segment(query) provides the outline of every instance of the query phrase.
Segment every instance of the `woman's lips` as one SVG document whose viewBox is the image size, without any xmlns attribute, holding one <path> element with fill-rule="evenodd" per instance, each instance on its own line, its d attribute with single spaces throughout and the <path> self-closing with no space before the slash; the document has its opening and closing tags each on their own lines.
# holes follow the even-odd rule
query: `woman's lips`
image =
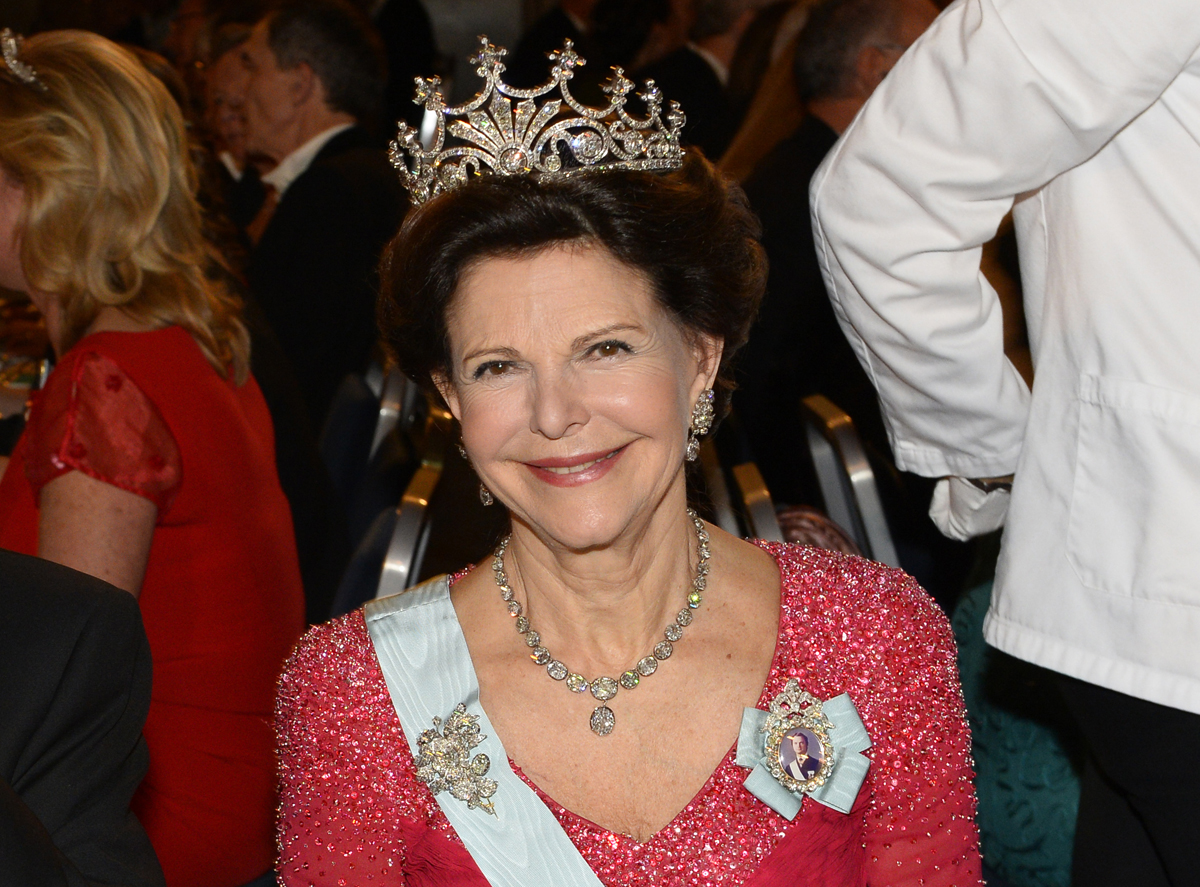
<svg viewBox="0 0 1200 887">
<path fill-rule="evenodd" d="M 560 486 L 573 486 L 592 482 L 607 473 L 625 451 L 625 446 L 614 449 L 572 457 L 541 460 L 525 463 L 535 476 L 553 485 Z"/>
</svg>

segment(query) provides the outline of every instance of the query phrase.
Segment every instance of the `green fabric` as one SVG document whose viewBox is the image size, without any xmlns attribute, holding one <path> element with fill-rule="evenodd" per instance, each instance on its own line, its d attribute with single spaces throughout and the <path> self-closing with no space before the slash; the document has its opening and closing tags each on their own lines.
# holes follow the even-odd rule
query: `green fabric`
<svg viewBox="0 0 1200 887">
<path fill-rule="evenodd" d="M 979 806 L 978 821 L 985 864 L 1010 887 L 1065 887 L 1069 886 L 1073 838 L 1079 797 L 1078 763 L 1080 752 L 1049 672 L 1009 656 L 984 644 L 982 628 L 993 584 L 989 580 L 966 593 L 956 607 L 952 622 L 959 649 L 959 667 L 972 735 Z"/>
</svg>

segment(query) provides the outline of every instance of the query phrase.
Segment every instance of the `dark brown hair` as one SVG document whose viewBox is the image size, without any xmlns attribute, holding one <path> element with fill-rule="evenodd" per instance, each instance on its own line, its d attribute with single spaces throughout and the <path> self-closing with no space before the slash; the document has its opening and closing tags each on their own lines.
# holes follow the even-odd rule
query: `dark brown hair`
<svg viewBox="0 0 1200 887">
<path fill-rule="evenodd" d="M 707 334 L 725 342 L 717 380 L 718 403 L 723 409 L 733 388 L 729 361 L 745 342 L 764 290 L 766 259 L 757 239 L 761 229 L 738 187 L 724 179 L 698 151 L 688 151 L 681 169 L 667 173 L 628 171 L 590 172 L 547 182 L 526 177 L 488 176 L 441 195 L 411 213 L 383 256 L 379 321 L 385 339 L 400 367 L 416 381 L 427 385 L 434 374 L 448 375 L 450 361 L 446 316 L 462 275 L 473 263 L 485 258 L 533 254 L 557 243 L 597 243 L 648 280 L 661 306 L 690 334 Z"/>
</svg>

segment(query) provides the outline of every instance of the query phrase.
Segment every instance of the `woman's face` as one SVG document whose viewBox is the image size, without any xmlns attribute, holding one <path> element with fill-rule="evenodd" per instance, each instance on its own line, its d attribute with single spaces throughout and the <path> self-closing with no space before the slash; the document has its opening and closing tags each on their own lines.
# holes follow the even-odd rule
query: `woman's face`
<svg viewBox="0 0 1200 887">
<path fill-rule="evenodd" d="M 48 294 L 37 291 L 30 287 L 26 278 L 20 256 L 21 246 L 19 223 L 24 201 L 24 188 L 4 168 L 0 166 L 0 287 L 26 293 L 45 319 L 46 333 L 53 347 L 61 355 L 62 308 L 59 299 Z"/>
<path fill-rule="evenodd" d="M 11 290 L 28 291 L 28 286 L 25 277 L 20 257 L 19 221 L 24 201 L 24 190 L 6 170 L 0 167 L 0 286 Z"/>
<path fill-rule="evenodd" d="M 659 305 L 644 278 L 600 247 L 575 245 L 555 246 L 528 257 L 483 259 L 464 274 L 447 316 L 451 355 L 451 378 L 436 381 L 463 430 L 463 442 L 484 483 L 512 512 L 515 519 L 530 526 L 544 539 L 573 550 L 606 545 L 645 526 L 669 491 L 683 485 L 684 450 L 691 409 L 701 391 L 714 381 L 721 345 L 707 338 L 695 343 Z"/>
</svg>

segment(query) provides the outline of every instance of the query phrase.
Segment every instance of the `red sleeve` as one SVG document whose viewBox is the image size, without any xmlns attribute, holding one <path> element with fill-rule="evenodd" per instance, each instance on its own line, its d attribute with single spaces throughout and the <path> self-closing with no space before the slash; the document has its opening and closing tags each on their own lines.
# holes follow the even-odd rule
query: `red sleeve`
<svg viewBox="0 0 1200 887">
<path fill-rule="evenodd" d="M 182 471 L 179 447 L 157 408 L 118 365 L 109 358 L 91 351 L 69 356 L 53 372 L 37 398 L 30 417 L 26 472 L 36 500 L 45 484 L 73 469 L 154 502 L 162 516 L 169 508 L 179 488 Z"/>
<path fill-rule="evenodd" d="M 944 614 L 911 578 L 895 570 L 896 580 L 877 603 L 891 613 L 894 620 L 885 634 L 889 648 L 878 658 L 879 670 L 871 679 L 872 693 L 880 694 L 867 727 L 875 743 L 870 752 L 874 798 L 867 812 L 867 884 L 873 887 L 898 887 L 917 884 L 927 887 L 959 887 L 982 884 L 969 730 L 957 672 L 956 651 L 950 626 Z"/>
<path fill-rule="evenodd" d="M 276 716 L 280 777 L 278 878 L 285 887 L 327 887 L 371 881 L 385 887 L 486 887 L 486 880 L 446 822 L 441 830 L 430 825 L 435 803 L 412 777 L 411 754 L 397 718 L 360 611 L 311 629 L 291 656 L 280 682 Z"/>
</svg>

